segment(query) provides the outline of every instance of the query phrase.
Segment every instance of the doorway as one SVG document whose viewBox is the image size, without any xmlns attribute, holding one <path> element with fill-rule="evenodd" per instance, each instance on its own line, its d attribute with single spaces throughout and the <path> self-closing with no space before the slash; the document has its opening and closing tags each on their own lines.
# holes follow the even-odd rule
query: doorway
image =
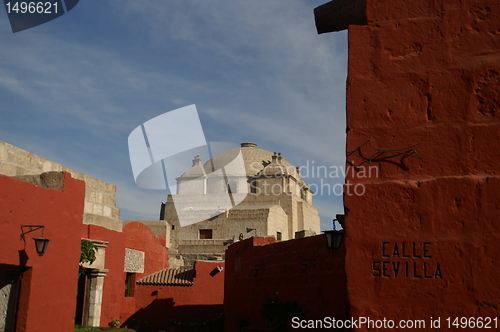
<svg viewBox="0 0 500 332">
<path fill-rule="evenodd" d="M 78 281 L 78 287 L 76 308 L 75 319 L 75 325 L 87 326 L 87 319 L 89 315 L 89 307 L 90 285 L 90 280 L 88 271 L 84 274 L 80 275 Z"/>
<path fill-rule="evenodd" d="M 12 265 L 0 264 L 0 332 L 10 332 L 14 331 L 16 323 L 18 299 L 20 287 L 20 279 L 22 272 L 22 268 L 18 266 Z"/>
</svg>

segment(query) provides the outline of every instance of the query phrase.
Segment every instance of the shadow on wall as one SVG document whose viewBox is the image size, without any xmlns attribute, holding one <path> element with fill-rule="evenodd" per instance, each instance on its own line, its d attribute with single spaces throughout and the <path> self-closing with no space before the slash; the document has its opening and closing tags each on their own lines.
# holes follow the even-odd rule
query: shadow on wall
<svg viewBox="0 0 500 332">
<path fill-rule="evenodd" d="M 333 251 L 328 248 L 324 234 L 275 243 L 267 243 L 269 238 L 254 238 L 241 241 L 230 246 L 226 252 L 224 297 L 225 331 L 256 331 L 283 330 L 292 330 L 293 317 L 316 321 L 329 317 L 344 320 L 350 317 L 346 291 L 347 279 L 345 273 L 345 249 L 342 245 L 339 250 Z M 333 331 L 336 329 L 328 328 L 326 330 Z M 314 327 L 314 331 L 321 330 Z"/>
<path fill-rule="evenodd" d="M 203 327 L 205 331 L 222 331 L 223 325 L 223 305 L 190 305 L 176 306 L 172 298 L 166 299 L 158 299 L 154 300 L 146 307 L 138 311 L 122 324 L 139 332 L 164 331 L 174 330 L 177 332 L 182 331 L 193 331 L 197 328 Z"/>
</svg>

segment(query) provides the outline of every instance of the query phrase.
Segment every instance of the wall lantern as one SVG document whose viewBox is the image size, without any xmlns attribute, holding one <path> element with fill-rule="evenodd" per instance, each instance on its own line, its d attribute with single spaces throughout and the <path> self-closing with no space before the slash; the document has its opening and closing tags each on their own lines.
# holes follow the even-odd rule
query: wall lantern
<svg viewBox="0 0 500 332">
<path fill-rule="evenodd" d="M 32 239 L 35 241 L 36 250 L 39 255 L 39 256 L 43 256 L 47 248 L 48 244 L 50 240 L 46 238 L 42 237 L 36 237 Z"/>
<path fill-rule="evenodd" d="M 305 272 L 310 264 L 312 265 L 316 265 L 314 263 L 315 260 L 306 260 L 301 263 L 300 262 L 301 267 L 301 271 L 304 272 Z"/>
<path fill-rule="evenodd" d="M 335 220 L 336 221 L 338 220 L 334 218 L 333 223 L 333 230 L 324 231 L 326 239 L 328 249 L 332 250 L 332 251 L 340 249 L 341 244 L 344 236 L 344 234 L 343 230 L 336 230 Z"/>
<path fill-rule="evenodd" d="M 254 277 L 258 277 L 257 276 L 259 272 L 259 269 L 264 270 L 266 269 L 264 265 L 256 265 L 252 270 L 252 274 Z"/>
<path fill-rule="evenodd" d="M 217 266 L 217 267 L 213 269 L 210 273 L 211 276 L 213 277 L 219 273 L 223 271 L 224 268 L 221 266 Z"/>
<path fill-rule="evenodd" d="M 35 243 L 36 250 L 39 256 L 43 256 L 47 248 L 48 244 L 50 240 L 44 237 L 44 227 L 46 226 L 38 225 L 21 225 L 22 234 L 21 235 L 21 239 L 25 241 L 25 235 L 31 232 L 35 231 L 39 229 L 42 229 L 42 236 L 40 237 L 35 237 L 32 239 L 36 242 Z M 30 230 L 25 231 L 24 228 L 28 228 Z"/>
</svg>

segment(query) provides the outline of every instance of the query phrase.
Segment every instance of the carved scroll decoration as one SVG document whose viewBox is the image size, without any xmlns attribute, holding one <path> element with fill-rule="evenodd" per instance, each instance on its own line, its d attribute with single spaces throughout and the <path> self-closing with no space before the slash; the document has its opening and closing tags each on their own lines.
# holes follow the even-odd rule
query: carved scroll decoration
<svg viewBox="0 0 500 332">
<path fill-rule="evenodd" d="M 376 148 L 372 145 L 371 140 L 367 140 L 364 144 L 351 151 L 347 152 L 347 157 L 356 156 L 362 160 L 361 164 L 356 166 L 347 159 L 347 163 L 357 170 L 362 165 L 366 163 L 370 164 L 373 162 L 385 162 L 393 164 L 405 170 L 409 170 L 405 163 L 405 158 L 411 157 L 422 160 L 424 159 L 417 153 L 417 147 L 421 145 L 422 143 L 415 144 L 410 146 L 396 149 L 382 149 Z"/>
</svg>

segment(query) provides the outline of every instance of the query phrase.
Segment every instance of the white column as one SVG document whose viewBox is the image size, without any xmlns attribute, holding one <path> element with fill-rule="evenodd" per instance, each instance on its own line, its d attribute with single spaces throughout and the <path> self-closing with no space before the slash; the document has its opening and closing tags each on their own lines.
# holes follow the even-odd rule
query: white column
<svg viewBox="0 0 500 332">
<path fill-rule="evenodd" d="M 90 273 L 89 301 L 88 306 L 88 313 L 86 325 L 96 327 L 100 326 L 101 311 L 102 305 L 102 296 L 103 292 L 104 278 L 108 271 L 106 268 L 101 270 L 92 270 Z"/>
</svg>

